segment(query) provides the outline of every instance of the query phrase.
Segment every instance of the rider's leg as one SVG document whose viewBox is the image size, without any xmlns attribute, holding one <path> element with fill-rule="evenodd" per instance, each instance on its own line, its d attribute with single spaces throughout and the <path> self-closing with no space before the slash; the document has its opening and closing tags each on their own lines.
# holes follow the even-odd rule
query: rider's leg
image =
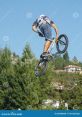
<svg viewBox="0 0 82 117">
<path fill-rule="evenodd" d="M 40 57 L 42 58 L 48 56 L 49 54 L 48 50 L 52 42 L 51 40 L 46 40 L 44 46 L 43 52 Z"/>
<path fill-rule="evenodd" d="M 47 53 L 49 48 L 51 44 L 51 42 L 52 41 L 49 40 L 45 41 L 44 48 L 43 52 L 46 52 Z"/>
<path fill-rule="evenodd" d="M 45 42 L 43 52 L 41 55 L 41 57 L 48 55 L 48 53 L 47 53 L 52 41 L 52 35 L 51 26 L 48 24 L 45 24 L 40 26 L 42 27 L 40 28 L 42 32 L 43 31 L 45 39 Z"/>
</svg>

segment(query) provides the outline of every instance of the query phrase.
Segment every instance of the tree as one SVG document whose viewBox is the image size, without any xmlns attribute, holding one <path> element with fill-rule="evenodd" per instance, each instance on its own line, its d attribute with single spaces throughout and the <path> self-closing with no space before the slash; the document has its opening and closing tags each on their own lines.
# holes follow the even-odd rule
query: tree
<svg viewBox="0 0 82 117">
<path fill-rule="evenodd" d="M 62 103 L 62 100 L 68 102 L 69 108 L 69 109 L 73 109 L 77 107 L 80 109 L 82 109 L 82 75 L 78 74 L 72 74 L 60 72 L 60 73 L 55 72 L 54 68 L 55 66 L 55 69 L 63 69 L 64 65 L 65 65 L 65 61 L 69 60 L 67 58 L 65 54 L 64 58 L 60 56 L 60 55 L 55 58 L 53 63 L 52 64 L 50 63 L 47 65 L 49 66 L 47 70 L 45 75 L 40 77 L 36 77 L 34 73 L 34 69 L 36 64 L 36 60 L 31 51 L 29 47 L 30 46 L 26 46 L 23 52 L 23 53 L 22 57 L 17 56 L 17 55 L 12 53 L 8 48 L 3 48 L 5 49 L 0 50 L 0 109 L 18 109 L 18 108 L 26 110 L 27 109 L 42 109 L 42 104 L 43 100 L 50 99 L 56 100 L 60 100 Z M 69 81 L 71 81 L 75 82 L 75 87 L 69 91 L 70 90 L 66 90 L 65 86 L 69 86 Z M 18 58 L 15 64 L 12 63 L 12 56 L 14 62 L 14 59 Z M 58 88 L 56 87 L 61 87 L 63 84 L 64 88 L 61 90 Z M 80 62 L 77 64 L 82 65 Z M 48 108 L 52 109 L 54 108 L 50 107 Z M 64 109 L 64 107 L 61 107 L 61 109 Z M 72 61 L 68 61 L 71 63 L 72 63 Z M 47 107 L 46 109 L 48 109 Z"/>
<path fill-rule="evenodd" d="M 23 61 L 27 59 L 32 59 L 34 57 L 29 45 L 27 43 L 23 51 L 22 61 L 23 59 Z"/>
<path fill-rule="evenodd" d="M 61 57 L 57 57 L 55 60 L 55 69 L 63 69 L 64 67 L 64 59 Z"/>
<path fill-rule="evenodd" d="M 73 57 L 73 62 L 74 64 L 78 64 L 78 60 L 76 56 Z"/>
<path fill-rule="evenodd" d="M 63 56 L 63 59 L 67 62 L 69 62 L 69 56 L 67 50 Z"/>
</svg>

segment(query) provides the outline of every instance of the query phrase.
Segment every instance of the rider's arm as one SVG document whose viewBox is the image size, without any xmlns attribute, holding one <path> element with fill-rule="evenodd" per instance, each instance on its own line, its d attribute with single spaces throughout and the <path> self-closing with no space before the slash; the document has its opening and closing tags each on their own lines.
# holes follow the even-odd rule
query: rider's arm
<svg viewBox="0 0 82 117">
<path fill-rule="evenodd" d="M 37 25 L 38 27 L 37 19 L 33 24 L 32 26 L 32 30 L 35 32 L 37 32 Z"/>
<path fill-rule="evenodd" d="M 46 16 L 45 15 L 44 20 L 46 20 L 46 22 L 50 24 L 53 29 L 54 27 L 54 29 L 56 33 L 56 39 L 58 39 L 58 29 L 54 22 L 51 20 Z"/>
<path fill-rule="evenodd" d="M 38 25 L 37 20 L 33 23 L 32 28 L 32 30 L 37 33 L 40 35 L 38 36 L 44 37 L 44 35 L 40 30 L 38 27 Z"/>
<path fill-rule="evenodd" d="M 32 25 L 32 30 L 35 32 L 37 32 L 37 28 L 36 25 Z"/>
<path fill-rule="evenodd" d="M 37 33 L 38 33 L 39 36 L 44 37 L 43 33 L 38 29 L 40 28 L 38 28 L 34 25 L 32 25 L 32 30 Z"/>
<path fill-rule="evenodd" d="M 58 34 L 59 36 L 58 31 L 58 29 L 54 22 L 52 20 L 51 25 L 51 27 L 53 27 L 56 33 L 56 39 L 58 39 Z"/>
</svg>

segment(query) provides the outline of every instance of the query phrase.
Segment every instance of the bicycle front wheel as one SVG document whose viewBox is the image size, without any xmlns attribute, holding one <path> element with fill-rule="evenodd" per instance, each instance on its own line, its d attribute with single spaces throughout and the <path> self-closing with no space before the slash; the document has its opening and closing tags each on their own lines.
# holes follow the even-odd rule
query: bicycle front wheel
<svg viewBox="0 0 82 117">
<path fill-rule="evenodd" d="M 68 38 L 65 34 L 61 34 L 58 38 L 58 43 L 57 41 L 56 46 L 58 53 L 62 53 L 61 54 L 65 52 L 67 50 L 68 46 Z"/>
</svg>

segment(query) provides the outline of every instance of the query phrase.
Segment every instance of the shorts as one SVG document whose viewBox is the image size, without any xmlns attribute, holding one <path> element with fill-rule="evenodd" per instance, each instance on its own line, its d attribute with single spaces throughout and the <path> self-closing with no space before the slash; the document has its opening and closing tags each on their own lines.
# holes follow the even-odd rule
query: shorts
<svg viewBox="0 0 82 117">
<path fill-rule="evenodd" d="M 51 26 L 47 23 L 48 24 L 43 24 L 39 27 L 41 32 L 43 33 L 46 41 L 48 40 L 52 41 L 53 40 L 52 37 L 52 33 Z"/>
</svg>

